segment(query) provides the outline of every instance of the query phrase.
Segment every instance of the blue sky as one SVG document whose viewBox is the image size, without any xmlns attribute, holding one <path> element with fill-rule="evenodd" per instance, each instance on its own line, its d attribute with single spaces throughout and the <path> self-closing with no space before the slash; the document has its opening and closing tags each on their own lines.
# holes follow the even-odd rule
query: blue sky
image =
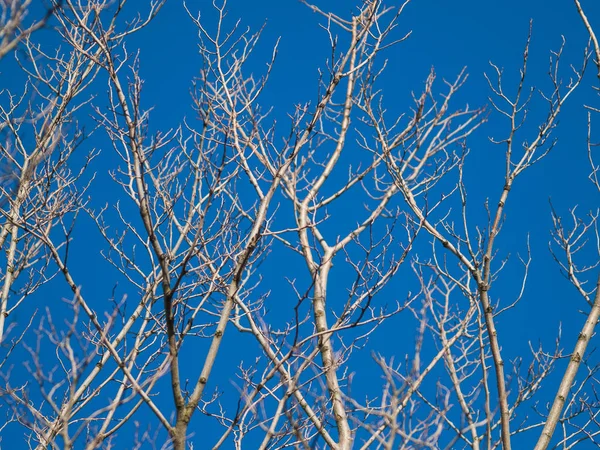
<svg viewBox="0 0 600 450">
<path fill-rule="evenodd" d="M 411 31 L 410 38 L 380 55 L 389 64 L 379 83 L 389 112 L 399 114 L 410 106 L 412 92 L 419 92 L 433 66 L 441 89 L 443 79 L 453 80 L 464 67 L 470 76 L 454 102 L 454 106 L 487 107 L 490 119 L 469 138 L 465 180 L 469 193 L 470 219 L 474 225 L 486 226 L 485 199 L 495 204 L 503 186 L 504 149 L 491 143 L 489 137 L 502 138 L 507 132 L 506 122 L 489 108 L 489 90 L 483 73 L 493 74 L 489 61 L 504 69 L 507 82 L 517 82 L 530 20 L 534 21 L 529 63 L 529 85 L 543 90 L 549 88 L 548 69 L 550 52 L 565 43 L 562 69 L 565 79 L 569 76 L 568 64 L 579 66 L 588 37 L 572 2 L 531 0 L 479 1 L 413 0 L 399 20 L 397 37 Z M 591 87 L 596 80 L 591 64 L 584 82 L 565 107 L 556 130 L 557 145 L 544 161 L 528 170 L 517 180 L 506 208 L 507 219 L 498 241 L 498 260 L 512 256 L 491 292 L 503 304 L 510 303 L 519 292 L 522 272 L 517 256 L 526 254 L 528 236 L 531 245 L 532 263 L 525 294 L 518 307 L 499 318 L 497 324 L 506 362 L 523 356 L 525 367 L 530 362 L 529 343 L 541 341 L 551 349 L 560 325 L 567 352 L 574 344 L 588 307 L 559 271 L 548 250 L 551 229 L 550 200 L 557 211 L 563 215 L 576 205 L 581 213 L 597 209 L 599 194 L 588 180 L 589 169 L 586 150 L 586 112 L 582 104 L 592 104 L 597 98 Z M 230 0 L 227 5 L 229 25 L 240 19 L 241 26 L 256 30 L 265 25 L 262 36 L 248 70 L 261 75 L 279 38 L 278 54 L 272 76 L 259 102 L 265 108 L 273 107 L 271 118 L 281 126 L 280 135 L 284 136 L 290 124 L 287 115 L 296 104 L 312 102 L 317 98 L 318 67 L 323 67 L 329 51 L 326 33 L 318 26 L 324 20 L 298 1 L 256 1 Z M 185 117 L 194 117 L 189 92 L 201 66 L 196 29 L 180 1 L 169 0 L 154 21 L 128 41 L 129 51 L 140 50 L 140 76 L 145 80 L 142 104 L 152 109 L 150 127 L 154 130 L 166 130 L 177 127 Z M 104 244 L 88 217 L 78 217 L 72 248 L 73 271 L 84 292 L 99 305 L 111 296 L 115 282 L 120 281 L 115 295 L 135 295 L 133 288 L 123 283 L 98 253 Z M 379 329 L 351 361 L 357 370 L 355 393 L 373 394 L 371 383 L 381 377 L 371 359 L 373 351 L 401 361 L 414 350 L 414 320 L 401 314 Z M 275 322 L 289 315 L 291 306 L 284 301 L 291 293 L 285 276 L 307 282 L 306 269 L 298 255 L 288 256 L 276 247 L 259 269 L 264 279 L 259 291 L 270 292 L 266 305 Z M 251 362 L 259 352 L 254 341 L 229 329 L 208 390 L 229 391 L 236 382 L 235 369 L 244 355 Z M 119 188 L 110 182 L 106 172 L 115 168 L 119 161 L 101 131 L 96 131 L 85 145 L 103 149 L 93 168 L 97 175 L 90 191 L 92 206 L 112 205 L 121 194 Z M 407 263 L 377 300 L 381 304 L 392 303 L 418 288 Z M 13 320 L 23 320 L 30 312 L 44 307 L 52 296 L 69 295 L 69 289 L 57 279 L 52 282 L 53 289 L 33 299 Z M 215 439 L 211 419 L 197 414 L 190 429 L 196 431 L 196 448 L 207 448 L 203 442 Z M 201 363 L 205 343 L 199 342 L 185 349 L 185 370 L 193 380 Z M 347 225 L 356 198 L 331 210 L 330 232 Z M 537 122 L 544 113 L 544 103 L 534 93 L 529 120 L 523 130 L 522 139 L 535 135 Z M 210 27 L 216 17 L 209 1 L 201 0 L 186 4 L 193 13 L 200 11 L 202 21 Z M 346 271 L 332 272 L 332 302 L 343 301 Z M 343 15 L 353 11 L 355 2 L 318 1 L 319 8 Z M 600 3 L 589 0 L 583 4 L 591 21 L 600 29 Z M 106 82 L 102 75 L 94 85 L 95 104 L 106 102 Z M 560 377 L 552 376 L 539 402 L 549 401 Z M 422 234 L 415 250 L 426 259 L 430 238 Z M 172 402 L 165 385 L 156 402 L 168 408 Z M 526 448 L 537 438 L 535 431 L 515 440 Z M 7 63 L 1 79 L 19 83 L 9 70 L 15 68 Z M 20 430 L 3 437 L 3 443 L 21 440 Z M 222 397 L 229 408 L 235 407 L 234 395 Z M 141 411 L 138 421 L 153 420 L 149 411 Z M 146 1 L 136 0 L 128 6 L 144 8 Z M 594 262 L 593 250 L 583 256 Z M 428 389 L 436 389 L 433 378 Z"/>
</svg>

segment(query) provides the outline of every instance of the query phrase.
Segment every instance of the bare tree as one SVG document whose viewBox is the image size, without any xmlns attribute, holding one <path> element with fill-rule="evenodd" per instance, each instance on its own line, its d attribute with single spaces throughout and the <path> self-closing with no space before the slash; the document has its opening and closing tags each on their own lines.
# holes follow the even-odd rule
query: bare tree
<svg viewBox="0 0 600 450">
<path fill-rule="evenodd" d="M 514 184 L 558 145 L 553 136 L 562 112 L 576 90 L 585 88 L 585 73 L 591 56 L 600 72 L 600 47 L 581 3 L 574 1 L 592 42 L 580 60 L 563 69 L 563 46 L 550 53 L 549 90 L 529 85 L 531 27 L 525 43 L 519 77 L 513 86 L 495 63 L 487 77 L 490 97 L 477 108 L 457 105 L 460 91 L 468 82 L 465 69 L 450 81 L 439 80 L 433 69 L 405 111 L 386 107 L 385 52 L 411 36 L 402 20 L 409 1 L 388 6 L 377 0 L 364 1 L 347 17 L 307 4 L 321 23 L 330 56 L 320 69 L 315 101 L 297 105 L 282 122 L 262 101 L 277 60 L 278 43 L 260 74 L 253 63 L 261 36 L 226 18 L 226 2 L 214 2 L 212 20 L 186 6 L 189 21 L 197 28 L 201 65 L 190 91 L 194 114 L 172 129 L 156 127 L 143 86 L 142 54 L 128 50 L 133 35 L 150 30 L 165 1 L 151 0 L 139 14 L 125 1 L 53 1 L 46 16 L 24 27 L 29 1 L 6 5 L 0 56 L 14 53 L 23 82 L 22 92 L 5 92 L 0 107 L 3 159 L 15 168 L 13 182 L 2 184 L 2 289 L 0 320 L 2 399 L 6 417 L 1 436 L 38 449 L 155 448 L 386 448 L 509 448 L 524 434 L 541 449 L 597 441 L 600 403 L 594 392 L 597 369 L 587 350 L 600 314 L 599 284 L 588 277 L 595 272 L 600 251 L 584 244 L 597 234 L 598 210 L 584 220 L 573 211 L 571 228 L 550 208 L 554 227 L 549 256 L 576 289 L 586 316 L 573 352 L 564 354 L 560 340 L 535 347 L 527 354 L 508 355 L 499 323 L 526 298 L 528 277 L 533 258 L 526 235 L 523 240 L 522 274 L 514 301 L 500 301 L 501 284 L 516 284 L 499 276 L 509 261 L 499 242 L 503 224 L 511 219 L 508 202 L 522 187 Z M 469 144 L 488 119 L 484 104 L 506 125 L 490 138 L 505 154 L 499 200 L 479 206 L 467 201 L 467 193 L 478 188 L 466 181 Z M 87 289 L 76 247 L 88 245 L 73 231 L 83 228 L 101 248 L 109 285 L 117 285 L 108 303 Z M 397 329 L 410 329 L 411 342 L 399 341 L 393 358 L 372 342 Z M 600 191 L 591 130 L 595 107 L 588 105 L 590 179 Z M 13 319 L 15 313 L 44 298 L 44 313 L 27 321 Z M 55 40 L 36 41 L 35 29 L 50 26 Z M 98 205 L 106 180 L 112 185 L 110 204 Z M 470 212 L 482 207 L 488 218 L 482 222 Z M 110 171 L 96 161 L 100 157 L 110 161 Z"/>
<path fill-rule="evenodd" d="M 38 18 L 32 20 L 29 16 L 32 0 L 17 1 L 3 0 L 0 4 L 0 59 L 4 57 L 15 50 L 19 43 L 28 38 L 31 34 L 45 26 L 54 13 L 60 6 L 60 2 L 56 2 L 48 7 L 45 12 Z"/>
</svg>

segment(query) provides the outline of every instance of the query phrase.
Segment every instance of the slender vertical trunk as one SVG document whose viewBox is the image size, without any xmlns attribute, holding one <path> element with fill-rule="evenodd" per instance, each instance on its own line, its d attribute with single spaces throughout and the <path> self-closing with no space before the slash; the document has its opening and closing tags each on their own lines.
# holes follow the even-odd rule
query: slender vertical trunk
<svg viewBox="0 0 600 450">
<path fill-rule="evenodd" d="M 176 425 L 172 428 L 171 433 L 171 438 L 173 445 L 173 450 L 186 450 L 186 438 L 189 421 L 189 417 L 178 418 Z"/>
<path fill-rule="evenodd" d="M 328 276 L 332 264 L 331 259 L 331 255 L 324 255 L 325 262 L 315 273 L 316 278 L 315 281 L 313 305 L 313 311 L 316 328 L 319 335 L 318 340 L 318 344 L 320 352 L 328 390 L 339 437 L 338 450 L 349 450 L 352 445 L 352 435 L 347 416 L 345 406 L 336 371 L 336 367 L 335 354 L 332 345 L 326 313 L 326 300 Z"/>
<path fill-rule="evenodd" d="M 2 342 L 4 335 L 5 323 L 8 312 L 8 299 L 12 285 L 14 281 L 14 274 L 15 268 L 14 264 L 18 237 L 18 226 L 13 224 L 10 228 L 11 238 L 9 248 L 7 252 L 7 259 L 5 268 L 4 281 L 1 294 L 0 303 L 0 343 Z"/>
<path fill-rule="evenodd" d="M 484 314 L 486 329 L 490 343 L 496 378 L 498 398 L 500 408 L 501 422 L 501 437 L 503 450 L 511 450 L 510 429 L 510 410 L 508 404 L 508 393 L 506 387 L 504 368 L 504 362 L 502 358 L 498 336 L 494 321 L 492 308 L 487 290 L 480 289 L 480 299 L 484 310 Z"/>
<path fill-rule="evenodd" d="M 23 174 L 19 183 L 17 195 L 11 207 L 10 218 L 10 242 L 7 254 L 6 270 L 0 298 L 0 343 L 2 342 L 4 335 L 5 324 L 8 313 L 8 298 L 10 294 L 10 290 L 15 280 L 15 263 L 19 229 L 17 222 L 19 219 L 21 206 L 28 193 L 30 184 L 29 179 L 25 174 L 29 171 L 28 161 L 26 161 L 22 169 Z"/>
<path fill-rule="evenodd" d="M 600 275 L 597 280 L 596 291 L 593 305 L 591 310 L 579 336 L 565 373 L 555 397 L 543 430 L 535 447 L 534 450 L 544 450 L 548 448 L 556 427 L 568 398 L 569 393 L 573 384 L 580 365 L 584 358 L 585 352 L 600 317 Z"/>
</svg>

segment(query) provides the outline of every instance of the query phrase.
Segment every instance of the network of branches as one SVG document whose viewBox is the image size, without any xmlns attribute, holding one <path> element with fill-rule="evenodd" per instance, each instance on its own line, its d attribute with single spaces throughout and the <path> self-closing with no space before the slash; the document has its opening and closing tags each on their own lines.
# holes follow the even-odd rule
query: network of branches
<svg viewBox="0 0 600 450">
<path fill-rule="evenodd" d="M 520 73 L 507 76 L 492 62 L 480 107 L 461 106 L 457 93 L 469 85 L 465 70 L 449 81 L 432 71 L 402 111 L 385 101 L 402 87 L 385 82 L 387 55 L 413 37 L 404 15 L 411 1 L 364 0 L 345 17 L 306 2 L 321 27 L 318 44 L 330 55 L 306 82 L 314 97 L 279 116 L 262 100 L 277 66 L 278 45 L 269 48 L 257 33 L 228 17 L 226 1 L 184 5 L 185 20 L 196 27 L 199 56 L 196 78 L 189 80 L 191 113 L 173 129 L 161 129 L 143 87 L 142 56 L 131 43 L 139 32 L 150 32 L 166 1 L 86 0 L 0 0 L 0 54 L 3 76 L 12 80 L 0 91 L 0 442 L 8 448 L 63 449 L 155 448 L 350 449 L 509 449 L 527 441 L 539 449 L 598 445 L 600 402 L 596 392 L 598 367 L 589 356 L 594 329 L 600 316 L 598 210 L 582 216 L 575 208 L 566 219 L 549 206 L 553 224 L 549 257 L 573 286 L 570 305 L 584 314 L 566 349 L 557 330 L 556 340 L 531 346 L 527 354 L 510 354 L 501 322 L 526 302 L 532 257 L 524 229 L 520 257 L 511 261 L 498 243 L 505 223 L 512 220 L 510 202 L 523 186 L 514 184 L 562 144 L 554 138 L 563 107 L 580 90 L 600 89 L 600 45 L 580 0 L 573 5 L 590 40 L 577 61 L 562 62 L 564 45 L 550 53 L 550 68 L 540 70 L 549 89 L 532 87 L 529 63 L 532 31 L 524 29 Z M 468 201 L 467 193 L 482 187 L 468 183 L 469 144 L 492 116 L 499 120 L 488 145 L 502 151 L 501 179 L 489 179 L 490 199 L 484 205 Z M 588 180 L 600 191 L 592 128 L 600 103 L 589 95 L 587 147 L 568 150 L 589 155 Z M 113 293 L 105 297 L 88 286 L 95 279 Z M 507 265 L 515 266 L 522 278 L 500 276 Z"/>
</svg>

